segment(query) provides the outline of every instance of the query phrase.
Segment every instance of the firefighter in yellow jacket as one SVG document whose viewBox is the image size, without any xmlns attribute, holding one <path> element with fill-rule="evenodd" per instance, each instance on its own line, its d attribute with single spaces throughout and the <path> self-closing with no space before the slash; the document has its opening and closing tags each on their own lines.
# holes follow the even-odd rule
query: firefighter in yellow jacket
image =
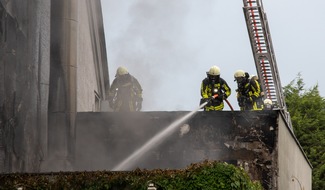
<svg viewBox="0 0 325 190">
<path fill-rule="evenodd" d="M 258 98 L 260 98 L 261 94 L 261 89 L 259 84 L 258 81 L 249 79 L 249 74 L 242 70 L 237 70 L 234 74 L 235 81 L 237 82 L 237 86 L 238 88 L 236 89 L 237 95 L 237 99 L 240 110 L 260 110 L 263 108 L 258 108 L 257 105 Z"/>
<path fill-rule="evenodd" d="M 129 74 L 128 70 L 124 67 L 119 67 L 117 70 L 115 77 L 109 90 L 108 96 L 109 106 L 116 112 L 117 112 L 140 111 L 142 107 L 142 88 L 140 84 L 136 78 L 130 74 Z"/>
<path fill-rule="evenodd" d="M 256 102 L 257 108 L 258 110 L 262 110 L 264 106 L 264 94 L 262 86 L 261 88 L 261 83 L 258 77 L 259 76 L 254 75 L 250 75 L 250 80 L 254 80 L 257 81 L 258 84 L 260 88 L 260 95 L 257 99 Z"/>
<path fill-rule="evenodd" d="M 224 104 L 223 100 L 227 99 L 230 95 L 231 93 L 231 89 L 228 85 L 226 81 L 220 77 L 220 68 L 216 66 L 212 66 L 207 73 L 207 77 L 202 81 L 201 86 L 201 100 L 200 104 L 205 103 L 203 102 L 208 102 L 206 106 L 204 107 L 204 111 L 216 111 L 223 110 L 224 106 Z M 216 95 L 218 96 L 215 98 L 211 98 Z"/>
</svg>

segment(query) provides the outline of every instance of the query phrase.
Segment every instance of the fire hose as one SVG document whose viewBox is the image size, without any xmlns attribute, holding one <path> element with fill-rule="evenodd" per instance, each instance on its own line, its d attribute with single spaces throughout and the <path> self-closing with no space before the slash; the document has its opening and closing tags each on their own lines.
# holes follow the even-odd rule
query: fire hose
<svg viewBox="0 0 325 190">
<path fill-rule="evenodd" d="M 226 99 L 223 100 L 228 104 L 228 105 L 232 112 L 233 111 L 234 111 L 233 107 L 232 106 L 228 100 Z M 210 102 L 213 98 L 214 99 L 218 97 L 218 94 L 216 94 L 212 96 L 210 100 Z"/>
</svg>

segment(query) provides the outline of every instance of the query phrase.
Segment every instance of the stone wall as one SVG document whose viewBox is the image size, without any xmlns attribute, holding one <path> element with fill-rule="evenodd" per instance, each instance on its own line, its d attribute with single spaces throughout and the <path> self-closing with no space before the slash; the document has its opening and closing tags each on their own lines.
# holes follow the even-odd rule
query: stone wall
<svg viewBox="0 0 325 190">
<path fill-rule="evenodd" d="M 43 158 L 43 153 L 41 148 L 46 140 L 47 112 L 49 82 L 50 32 L 50 0 L 19 1 L 11 0 L 0 0 L 0 7 L 0 84 L 0 109 L 1 113 L 0 134 L 1 143 L 0 146 L 0 171 L 8 172 L 23 171 L 38 171 L 40 162 Z M 32 147 L 41 147 L 36 149 Z"/>
</svg>

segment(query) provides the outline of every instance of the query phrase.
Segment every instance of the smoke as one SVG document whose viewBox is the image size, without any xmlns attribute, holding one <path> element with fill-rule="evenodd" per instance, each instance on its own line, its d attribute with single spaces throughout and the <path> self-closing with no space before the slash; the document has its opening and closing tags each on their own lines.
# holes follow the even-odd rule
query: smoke
<svg viewBox="0 0 325 190">
<path fill-rule="evenodd" d="M 143 91 L 144 103 L 143 108 L 146 110 L 165 110 L 169 109 L 176 110 L 184 109 L 184 105 L 187 106 L 186 96 L 193 96 L 194 92 L 197 96 L 197 100 L 193 103 L 193 108 L 198 107 L 199 89 L 202 75 L 198 77 L 196 84 L 190 84 L 189 79 L 199 62 L 196 59 L 197 47 L 192 48 L 188 43 L 187 30 L 186 26 L 190 21 L 188 15 L 191 5 L 185 0 L 176 1 L 172 0 L 159 1 L 145 0 L 134 1 L 127 9 L 127 18 L 117 18 L 122 22 L 128 24 L 117 36 L 109 38 L 107 46 L 110 72 L 110 76 L 114 76 L 116 68 L 121 65 L 126 66 L 129 70 L 130 74 L 134 75 L 142 85 Z M 108 37 L 114 28 L 108 26 Z"/>
<path fill-rule="evenodd" d="M 143 89 L 143 111 L 167 111 L 192 110 L 199 106 L 201 81 L 206 77 L 205 73 L 211 66 L 216 65 L 221 68 L 221 76 L 235 92 L 236 85 L 233 81 L 233 74 L 236 69 L 241 68 L 250 73 L 256 73 L 244 18 L 242 11 L 242 2 L 227 1 L 223 2 L 212 0 L 201 2 L 193 0 L 166 0 L 162 1 L 156 0 L 146 0 L 122 1 L 103 0 L 102 3 L 109 64 L 110 76 L 114 76 L 117 68 L 122 65 L 127 67 L 130 73 L 138 79 Z M 230 98 L 233 106 L 237 105 L 234 93 Z"/>
</svg>

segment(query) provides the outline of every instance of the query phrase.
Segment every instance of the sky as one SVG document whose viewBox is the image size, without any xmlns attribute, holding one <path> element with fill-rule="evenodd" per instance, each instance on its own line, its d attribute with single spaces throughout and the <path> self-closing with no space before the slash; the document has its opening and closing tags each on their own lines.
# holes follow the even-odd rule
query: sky
<svg viewBox="0 0 325 190">
<path fill-rule="evenodd" d="M 194 111 L 199 105 L 200 97 L 200 85 L 210 67 L 216 64 L 221 70 L 221 78 L 225 79 L 233 91 L 228 100 L 235 110 L 239 109 L 237 104 L 235 90 L 237 86 L 234 80 L 233 73 L 240 68 L 256 76 L 256 69 L 250 44 L 243 11 L 243 1 L 239 0 L 224 1 L 216 0 L 101 0 L 102 6 L 110 81 L 112 83 L 118 66 L 125 66 L 131 75 L 135 76 L 141 84 L 143 89 L 143 111 Z M 267 16 L 278 69 L 282 87 L 288 85 L 300 73 L 308 90 L 317 84 L 321 95 L 325 98 L 325 80 L 322 80 L 325 69 L 323 54 L 325 53 L 325 13 L 323 9 L 325 5 L 325 0 L 309 0 L 307 5 L 303 0 L 263 0 L 264 10 Z M 231 110 L 226 103 L 224 110 Z"/>
</svg>

